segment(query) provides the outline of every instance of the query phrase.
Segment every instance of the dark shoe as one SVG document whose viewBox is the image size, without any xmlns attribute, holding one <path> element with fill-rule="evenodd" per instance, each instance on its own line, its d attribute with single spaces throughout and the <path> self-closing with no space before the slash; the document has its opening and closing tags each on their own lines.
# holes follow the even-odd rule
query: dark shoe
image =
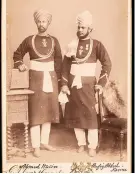
<svg viewBox="0 0 135 174">
<path fill-rule="evenodd" d="M 40 156 L 40 148 L 35 148 L 33 154 L 35 157 L 39 158 Z"/>
<path fill-rule="evenodd" d="M 80 153 L 84 151 L 84 146 L 82 145 L 83 146 L 79 146 L 79 148 L 77 150 L 78 153 Z"/>
<path fill-rule="evenodd" d="M 49 151 L 55 151 L 57 150 L 53 147 L 49 145 L 43 144 L 43 149 L 45 149 Z"/>
<path fill-rule="evenodd" d="M 90 157 L 94 157 L 96 154 L 96 149 L 89 148 L 88 153 Z"/>
</svg>

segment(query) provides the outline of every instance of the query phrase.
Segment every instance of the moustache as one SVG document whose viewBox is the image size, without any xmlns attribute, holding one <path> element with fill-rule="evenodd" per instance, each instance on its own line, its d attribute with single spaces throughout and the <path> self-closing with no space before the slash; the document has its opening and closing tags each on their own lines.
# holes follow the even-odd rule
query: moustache
<svg viewBox="0 0 135 174">
<path fill-rule="evenodd" d="M 44 27 L 39 27 L 42 29 L 44 29 Z"/>
<path fill-rule="evenodd" d="M 89 32 L 88 32 L 85 34 L 84 34 L 81 32 L 77 32 L 77 37 L 80 37 L 78 38 L 83 39 L 89 35 Z"/>
<path fill-rule="evenodd" d="M 80 32 L 77 32 L 78 35 L 82 35 L 84 33 Z"/>
<path fill-rule="evenodd" d="M 39 29 L 46 29 L 42 26 L 40 26 Z"/>
</svg>

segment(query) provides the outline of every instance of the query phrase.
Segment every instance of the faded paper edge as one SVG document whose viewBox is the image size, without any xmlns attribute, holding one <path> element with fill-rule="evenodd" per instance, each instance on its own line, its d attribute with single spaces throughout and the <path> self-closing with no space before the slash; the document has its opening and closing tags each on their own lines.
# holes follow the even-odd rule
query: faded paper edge
<svg viewBox="0 0 135 174">
<path fill-rule="evenodd" d="M 12 164 L 10 163 L 8 163 L 6 159 L 6 1 L 3 0 L 2 3 L 2 171 L 6 171 L 8 169 L 8 165 Z M 131 171 L 131 143 L 132 133 L 133 129 L 131 132 L 131 103 L 131 95 L 132 97 L 131 90 L 131 57 L 132 53 L 131 48 L 131 0 L 128 0 L 128 38 L 128 104 L 127 106 L 129 118 L 128 116 L 128 132 L 127 145 L 128 143 L 127 150 L 127 154 L 128 158 L 127 159 L 128 167 L 128 171 Z M 62 163 L 62 165 L 65 164 L 69 165 L 69 163 Z"/>
</svg>

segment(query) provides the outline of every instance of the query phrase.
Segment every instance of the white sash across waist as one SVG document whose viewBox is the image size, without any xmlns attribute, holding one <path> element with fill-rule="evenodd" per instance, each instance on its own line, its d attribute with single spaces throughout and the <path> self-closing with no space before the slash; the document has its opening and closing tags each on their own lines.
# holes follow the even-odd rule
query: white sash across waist
<svg viewBox="0 0 135 174">
<path fill-rule="evenodd" d="M 75 76 L 74 81 L 73 79 L 72 87 L 75 86 L 77 86 L 77 90 L 78 89 L 82 88 L 81 76 L 89 77 L 91 76 L 95 76 L 96 72 L 96 63 L 84 63 L 82 64 L 72 64 L 71 67 L 70 73 Z"/>
<path fill-rule="evenodd" d="M 40 62 L 32 60 L 30 62 L 30 69 L 33 70 L 38 71 L 42 71 L 43 73 L 43 77 L 44 75 L 43 80 L 43 85 L 42 90 L 45 92 L 53 92 L 52 80 L 50 75 L 50 71 L 54 71 L 54 63 L 53 61 L 49 62 Z"/>
<path fill-rule="evenodd" d="M 32 60 L 30 62 L 30 69 L 38 71 L 54 71 L 54 62 L 53 61 L 49 62 L 40 62 Z"/>
<path fill-rule="evenodd" d="M 96 63 L 84 63 L 82 64 L 72 64 L 71 67 L 70 73 L 73 75 L 88 76 L 95 76 L 96 68 Z"/>
</svg>

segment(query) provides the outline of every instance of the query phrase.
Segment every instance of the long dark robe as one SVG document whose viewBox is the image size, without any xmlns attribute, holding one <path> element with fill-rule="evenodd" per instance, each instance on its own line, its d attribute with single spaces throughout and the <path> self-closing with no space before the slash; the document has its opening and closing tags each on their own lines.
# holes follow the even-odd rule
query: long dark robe
<svg viewBox="0 0 135 174">
<path fill-rule="evenodd" d="M 88 76 L 90 77 L 83 76 L 81 77 L 82 83 L 82 88 L 78 90 L 76 86 L 75 86 L 71 88 L 71 86 L 75 77 L 75 76 L 70 73 L 71 65 L 76 63 L 73 57 L 64 57 L 62 72 L 62 86 L 67 84 L 69 88 L 71 93 L 68 97 L 70 102 L 66 103 L 65 110 L 64 120 L 66 127 L 71 128 L 79 128 L 90 129 L 94 129 L 98 128 L 98 124 L 97 115 L 95 107 L 96 102 L 95 95 L 95 85 L 98 84 L 104 87 L 106 83 L 106 77 L 104 77 L 97 82 L 96 77 L 94 76 Z M 104 75 L 106 72 L 109 76 L 109 74 L 111 70 L 111 61 L 107 52 L 105 48 L 102 43 L 96 40 L 93 40 L 93 46 L 91 54 L 87 60 L 86 63 L 96 63 L 98 59 L 101 62 L 102 68 L 101 72 L 100 77 Z M 90 41 L 89 39 L 87 40 L 79 40 L 76 56 L 77 58 L 82 59 L 87 55 L 90 48 Z M 80 56 L 79 51 L 80 47 L 82 49 L 83 47 L 83 51 L 81 55 Z"/>
<path fill-rule="evenodd" d="M 60 46 L 58 41 L 55 37 L 49 36 L 42 36 L 36 35 L 34 42 L 36 50 L 37 50 L 39 54 L 46 55 L 49 53 L 52 47 L 52 42 L 51 38 L 53 39 L 54 43 L 54 50 L 53 52 L 48 58 L 42 59 L 42 57 L 39 57 L 33 48 L 32 41 L 33 36 L 30 36 L 25 39 L 14 53 L 13 60 L 14 58 L 14 64 L 15 68 L 16 68 L 23 63 L 23 59 L 24 55 L 28 52 L 30 57 L 30 60 L 33 60 L 41 62 L 49 62 L 54 61 L 54 71 L 51 71 L 50 73 L 52 81 L 53 88 L 53 92 L 47 93 L 42 90 L 43 84 L 43 72 L 41 71 L 29 70 L 29 84 L 30 84 L 29 88 L 34 91 L 34 94 L 29 96 L 29 121 L 31 126 L 38 125 L 45 123 L 45 122 L 58 123 L 60 122 L 60 115 L 61 113 L 59 109 L 60 109 L 58 101 L 58 90 L 59 92 L 58 86 L 58 82 L 61 78 L 62 57 L 61 52 Z M 45 39 L 47 44 L 45 48 L 43 45 L 43 39 Z"/>
</svg>

